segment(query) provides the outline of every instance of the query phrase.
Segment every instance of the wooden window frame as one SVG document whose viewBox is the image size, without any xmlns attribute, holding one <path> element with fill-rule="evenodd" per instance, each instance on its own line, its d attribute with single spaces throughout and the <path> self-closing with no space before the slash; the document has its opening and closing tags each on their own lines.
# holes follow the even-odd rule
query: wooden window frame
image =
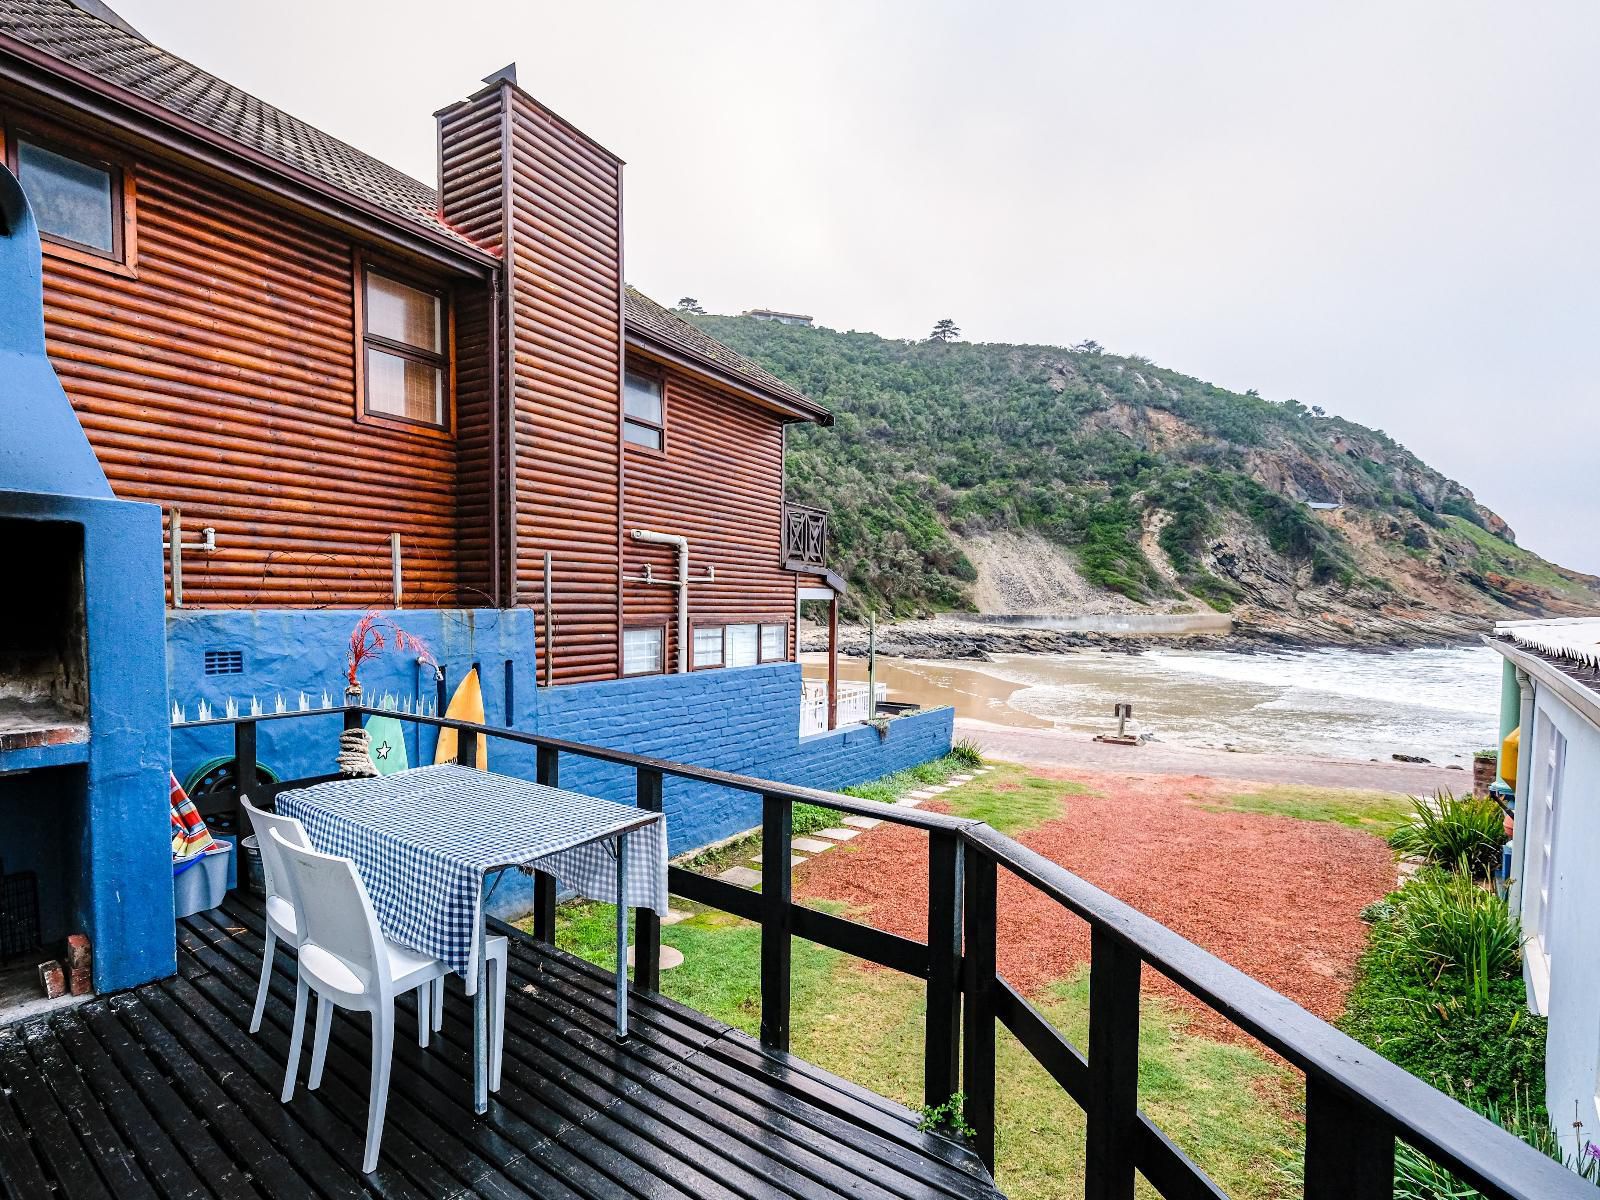
<svg viewBox="0 0 1600 1200">
<path fill-rule="evenodd" d="M 45 255 L 130 278 L 137 278 L 137 189 L 133 170 L 106 146 L 58 132 L 48 121 L 10 118 L 0 124 L 0 134 L 6 166 L 20 179 L 20 145 L 21 141 L 106 172 L 110 178 L 112 248 L 110 252 L 39 229 L 41 251 Z"/>
<path fill-rule="evenodd" d="M 787 620 L 781 621 L 764 620 L 758 622 L 758 632 L 757 661 L 758 665 L 777 662 L 791 662 L 788 649 L 789 643 L 790 625 Z M 767 627 L 779 626 L 783 629 L 782 638 L 782 652 L 780 657 L 772 658 L 766 657 L 762 648 L 763 642 L 761 631 Z"/>
<path fill-rule="evenodd" d="M 667 622 L 627 622 L 622 627 L 622 635 L 619 639 L 618 647 L 619 659 L 619 677 L 623 679 L 647 678 L 667 674 L 668 644 Z M 648 671 L 627 672 L 626 667 L 626 634 L 630 631 L 650 631 L 659 631 L 661 638 L 661 650 L 656 669 Z"/>
<path fill-rule="evenodd" d="M 621 398 L 622 441 L 627 450 L 655 456 L 664 457 L 667 452 L 667 435 L 666 428 L 668 409 L 666 377 L 664 372 L 653 368 L 641 369 L 624 365 Z M 658 424 L 626 414 L 626 378 L 629 374 L 654 382 L 659 390 L 661 409 L 661 419 Z M 660 438 L 660 447 L 652 447 L 632 441 L 627 437 L 627 428 L 629 424 L 656 431 Z"/>
<path fill-rule="evenodd" d="M 726 667 L 726 622 L 719 618 L 700 622 L 691 621 L 689 635 L 688 662 L 690 671 L 722 670 Z M 720 636 L 720 646 L 718 662 L 702 665 L 696 663 L 694 648 L 696 635 L 700 630 L 716 628 Z"/>
<path fill-rule="evenodd" d="M 448 441 L 455 436 L 456 400 L 456 325 L 454 297 L 452 289 L 382 260 L 358 253 L 354 255 L 353 277 L 354 311 L 355 416 L 357 422 Z M 443 425 L 368 408 L 366 358 L 369 345 L 386 353 L 443 370 Z M 367 280 L 372 273 L 435 297 L 441 305 L 443 352 L 436 355 L 370 332 L 367 322 Z"/>
</svg>

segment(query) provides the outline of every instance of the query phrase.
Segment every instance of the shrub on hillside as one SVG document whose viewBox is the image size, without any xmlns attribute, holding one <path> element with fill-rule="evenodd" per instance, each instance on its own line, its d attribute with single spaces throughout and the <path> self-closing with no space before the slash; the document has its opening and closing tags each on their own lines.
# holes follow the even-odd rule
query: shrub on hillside
<svg viewBox="0 0 1600 1200">
<path fill-rule="evenodd" d="M 1452 870 L 1464 859 L 1470 874 L 1487 877 L 1498 865 L 1506 838 L 1502 811 L 1492 798 L 1441 791 L 1431 800 L 1413 798 L 1413 820 L 1390 835 L 1389 844 L 1399 854 L 1420 856 L 1436 866 Z"/>
</svg>

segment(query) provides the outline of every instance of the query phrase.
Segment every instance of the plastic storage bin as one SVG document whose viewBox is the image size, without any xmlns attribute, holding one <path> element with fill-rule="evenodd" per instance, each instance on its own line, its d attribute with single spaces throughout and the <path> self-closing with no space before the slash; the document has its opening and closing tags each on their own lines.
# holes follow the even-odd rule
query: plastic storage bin
<svg viewBox="0 0 1600 1200">
<path fill-rule="evenodd" d="M 211 849 L 193 859 L 174 862 L 174 894 L 175 916 L 182 917 L 219 906 L 227 893 L 233 846 L 228 842 L 219 840 Z"/>
</svg>

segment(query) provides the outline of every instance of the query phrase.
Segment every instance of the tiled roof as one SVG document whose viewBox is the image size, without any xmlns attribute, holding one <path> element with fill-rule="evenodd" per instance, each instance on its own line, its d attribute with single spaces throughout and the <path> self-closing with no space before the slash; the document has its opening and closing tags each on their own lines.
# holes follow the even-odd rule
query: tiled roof
<svg viewBox="0 0 1600 1200">
<path fill-rule="evenodd" d="M 220 135 L 365 200 L 402 219 L 443 234 L 465 245 L 472 244 L 440 218 L 434 189 L 141 38 L 131 30 L 95 17 L 67 0 L 0 0 L 0 32 L 200 125 Z"/>
<path fill-rule="evenodd" d="M 125 22 L 117 24 L 91 14 L 68 0 L 0 0 L 0 32 L 226 138 L 315 178 L 331 188 L 371 203 L 404 221 L 443 234 L 467 247 L 473 244 L 441 218 L 435 189 L 148 42 Z M 828 414 L 800 392 L 667 309 L 629 289 L 624 312 L 629 327 L 815 419 L 828 420 Z"/>
<path fill-rule="evenodd" d="M 630 332 L 638 331 L 649 338 L 704 362 L 735 378 L 755 391 L 769 395 L 815 419 L 831 422 L 831 415 L 814 401 L 764 368 L 711 337 L 692 323 L 630 287 L 626 291 L 624 312 L 626 325 Z"/>
</svg>

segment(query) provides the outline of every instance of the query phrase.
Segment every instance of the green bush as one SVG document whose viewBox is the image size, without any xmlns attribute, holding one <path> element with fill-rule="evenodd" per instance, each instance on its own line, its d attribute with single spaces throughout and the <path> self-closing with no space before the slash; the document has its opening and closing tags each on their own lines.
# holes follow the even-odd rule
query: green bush
<svg viewBox="0 0 1600 1200">
<path fill-rule="evenodd" d="M 1378 912 L 1339 1026 L 1353 1037 L 1420 1078 L 1469 1102 L 1511 1109 L 1520 1094 L 1534 1099 L 1544 1095 L 1545 1021 L 1527 1012 L 1524 985 L 1519 975 L 1493 977 L 1485 967 L 1482 951 L 1467 950 L 1461 957 L 1479 959 L 1475 970 L 1439 970 L 1440 944 L 1460 944 L 1459 934 L 1448 939 L 1431 930 L 1425 936 L 1435 940 L 1418 946 L 1413 940 L 1445 903 L 1415 880 L 1387 898 L 1388 914 Z M 1487 900 L 1506 907 L 1493 893 L 1479 892 Z M 1546 1118 L 1541 1102 L 1533 1104 L 1537 1116 Z"/>
<path fill-rule="evenodd" d="M 1570 1150 L 1537 1105 L 1518 1089 L 1508 1107 L 1492 1102 L 1469 1102 L 1469 1106 L 1542 1153 L 1572 1170 L 1581 1178 L 1600 1185 L 1600 1160 L 1589 1153 L 1589 1145 L 1579 1130 L 1574 1133 Z M 1484 1195 L 1402 1140 L 1396 1147 L 1394 1193 L 1395 1200 L 1482 1200 Z"/>
<path fill-rule="evenodd" d="M 1389 952 L 1395 960 L 1416 975 L 1442 980 L 1448 976 L 1452 987 L 1459 981 L 1464 1001 L 1478 1012 L 1486 1004 L 1492 982 L 1511 978 L 1519 967 L 1522 938 L 1519 921 L 1501 896 L 1480 886 L 1468 872 L 1431 870 L 1418 875 L 1399 892 L 1390 912 L 1374 926 L 1373 943 Z"/>
<path fill-rule="evenodd" d="M 972 738 L 964 737 L 952 743 L 949 753 L 949 757 L 963 766 L 973 768 L 981 766 L 983 762 L 981 751 L 977 743 Z"/>
<path fill-rule="evenodd" d="M 1452 869 L 1464 859 L 1470 874 L 1487 877 L 1498 866 L 1505 840 L 1503 812 L 1491 798 L 1440 791 L 1432 801 L 1413 798 L 1413 820 L 1390 835 L 1389 844 L 1399 854 L 1420 856 L 1436 866 Z"/>
</svg>

